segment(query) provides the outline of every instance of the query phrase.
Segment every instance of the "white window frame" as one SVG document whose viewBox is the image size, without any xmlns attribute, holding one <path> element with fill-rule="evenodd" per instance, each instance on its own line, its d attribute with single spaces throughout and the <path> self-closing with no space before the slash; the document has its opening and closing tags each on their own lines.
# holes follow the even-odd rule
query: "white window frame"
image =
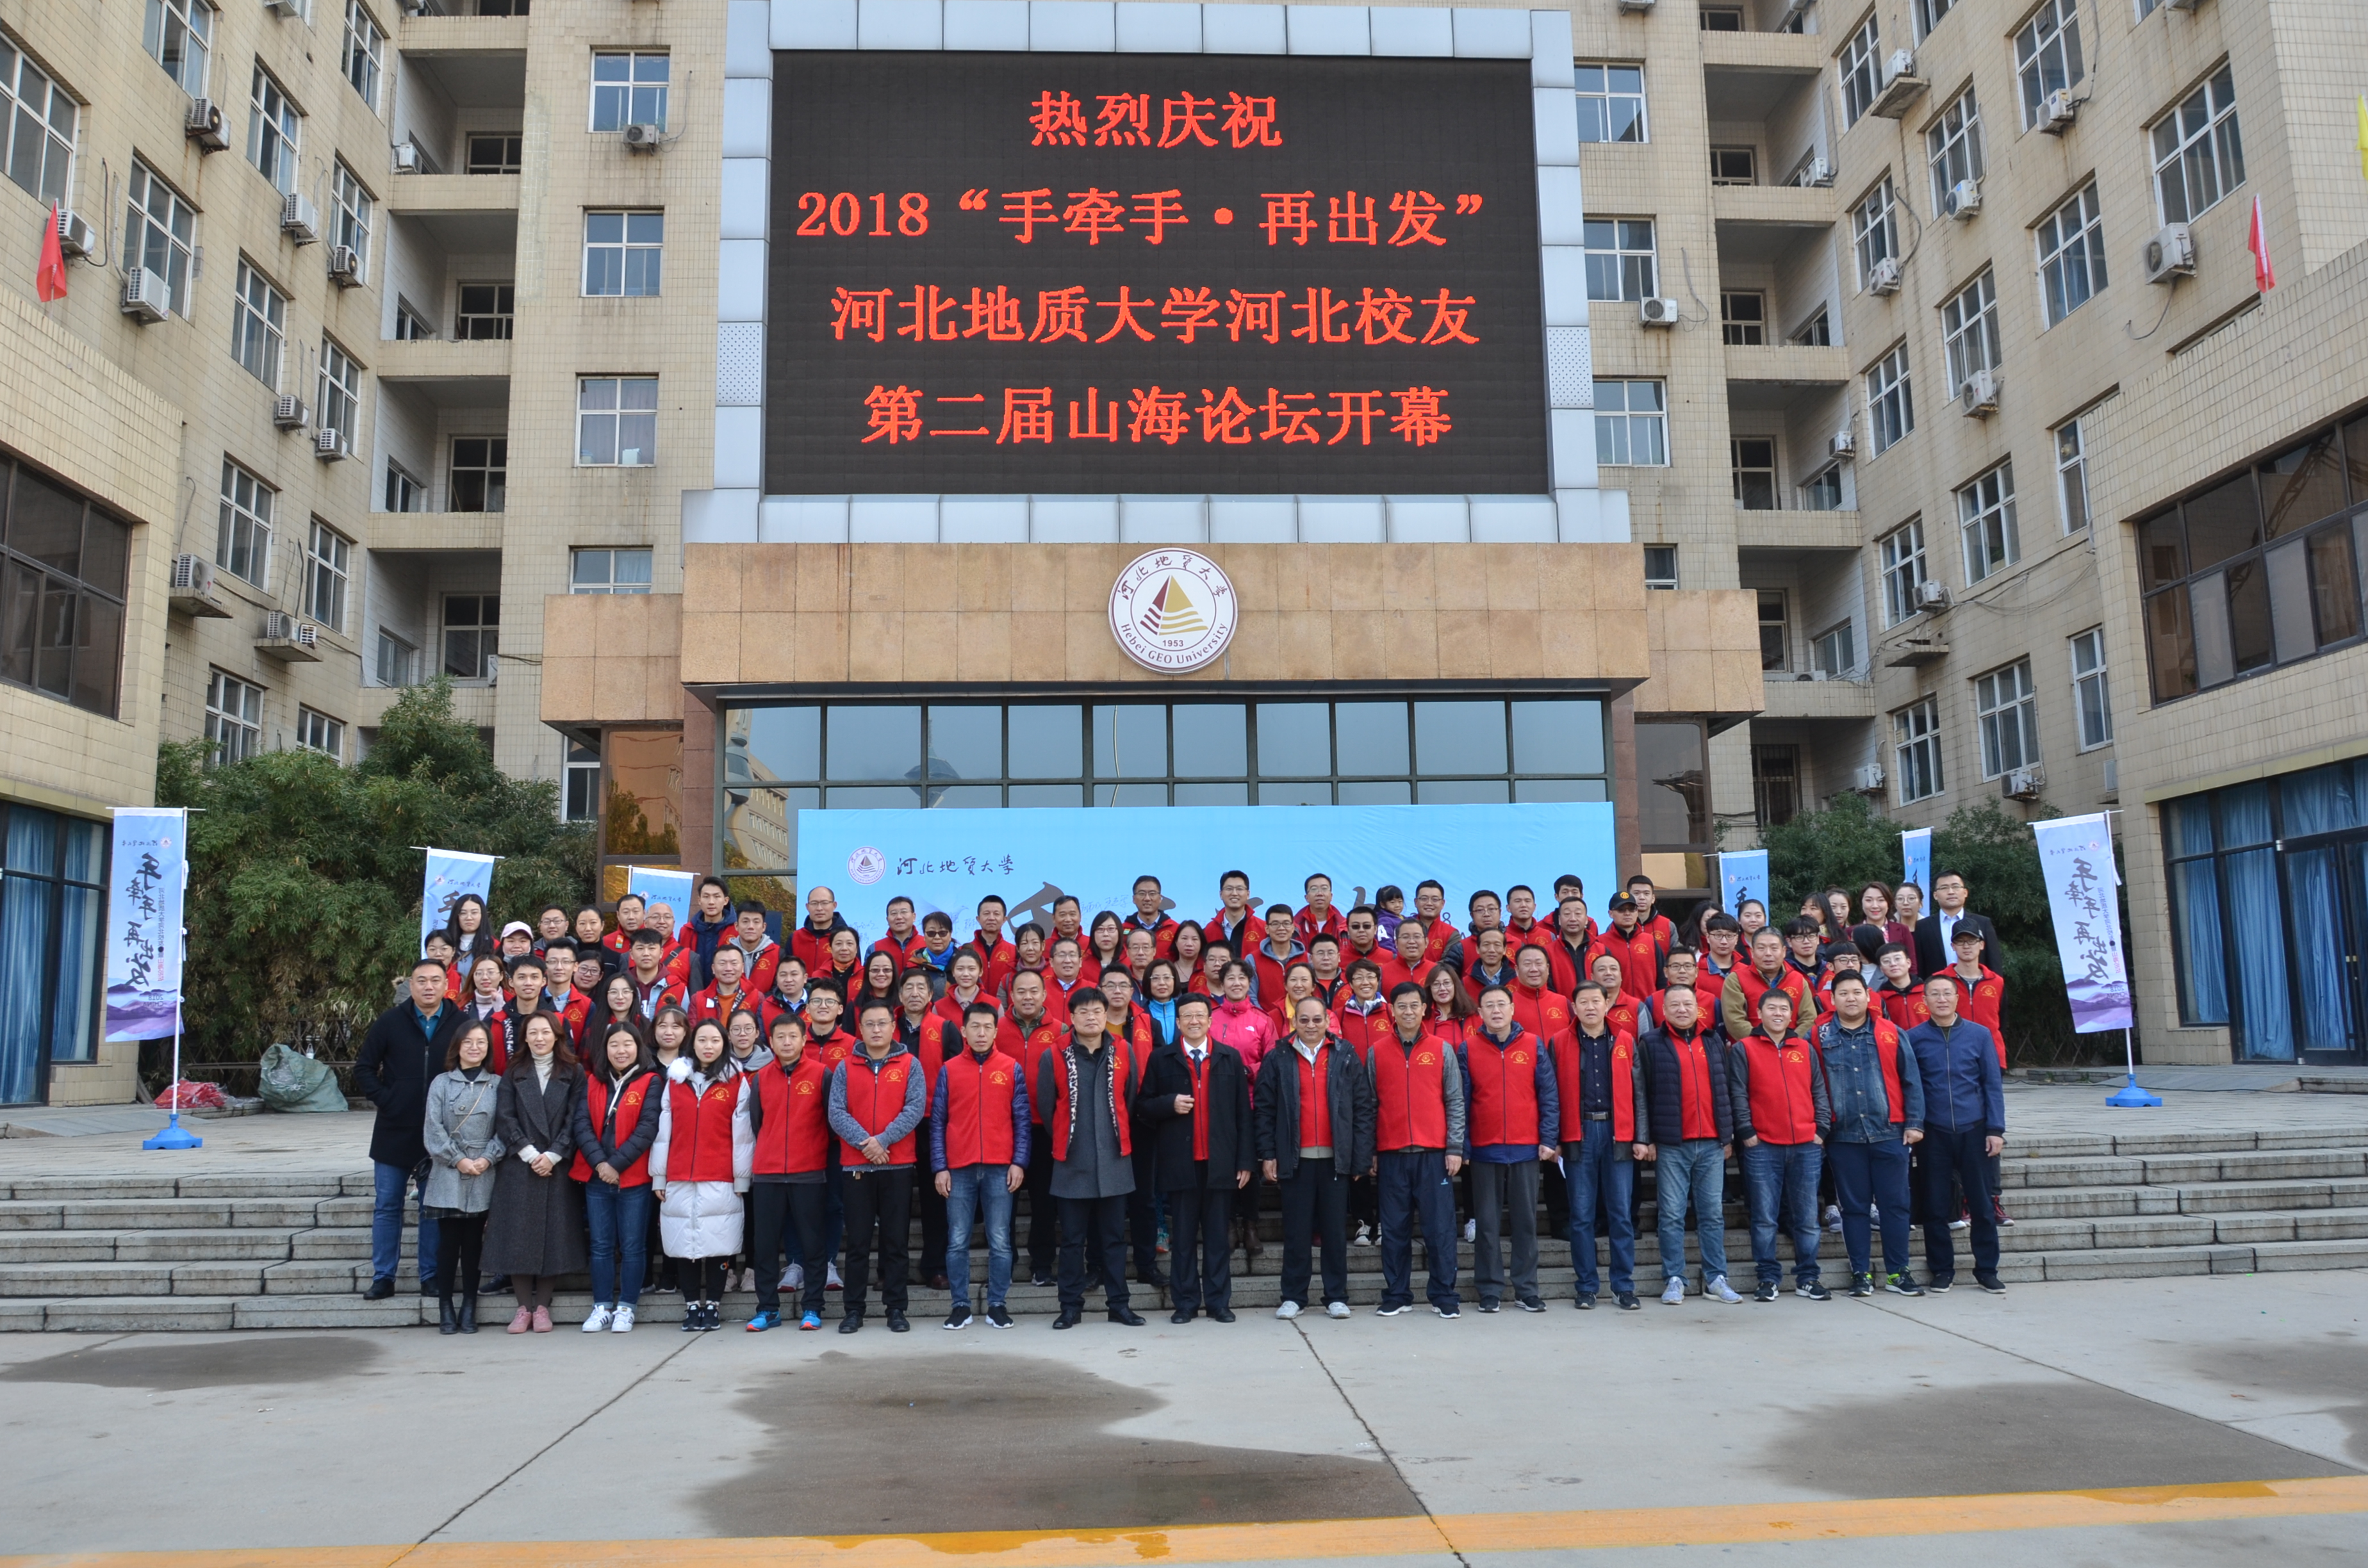
<svg viewBox="0 0 2368 1568">
<path fill-rule="evenodd" d="M 562 811 L 564 821 L 597 821 L 600 803 L 600 753 L 598 745 L 586 745 L 570 737 L 564 742 Z M 582 810 L 577 808 L 578 778 L 586 779 Z"/>
<path fill-rule="evenodd" d="M 2077 0 L 2043 0 L 2012 31 L 2022 128 L 2026 132 L 2039 126 L 2048 94 L 2076 86 L 2085 78 L 2086 69 L 2081 51 Z"/>
<path fill-rule="evenodd" d="M 1590 301 L 1634 301 L 1657 295 L 1656 227 L 1652 218 L 1586 218 L 1582 227 L 1582 244 Z M 1613 292 L 1598 291 L 1609 286 Z"/>
<path fill-rule="evenodd" d="M 592 55 L 589 131 L 617 132 L 631 123 L 655 123 L 663 130 L 667 125 L 670 88 L 670 54 L 662 51 L 595 51 Z M 623 61 L 622 75 L 612 74 L 618 68 L 605 62 Z M 655 62 L 656 74 L 643 74 Z"/>
<path fill-rule="evenodd" d="M 1979 583 L 2018 562 L 2021 555 L 2012 465 L 2009 458 L 1954 491 L 1958 513 L 1965 580 L 1968 585 Z"/>
<path fill-rule="evenodd" d="M 2114 737 L 2111 702 L 2108 663 L 2101 624 L 2067 638 L 2067 656 L 2073 690 L 2078 751 L 2084 753 L 2112 744 Z"/>
<path fill-rule="evenodd" d="M 341 158 L 335 163 L 332 184 L 334 208 L 332 243 L 353 249 L 358 259 L 355 279 L 365 283 L 369 276 L 371 233 L 375 199 Z"/>
<path fill-rule="evenodd" d="M 1668 466 L 1666 384 L 1657 379 L 1598 380 L 1594 383 L 1594 414 L 1599 463 L 1615 466 Z M 1649 451 L 1650 455 L 1638 457 L 1639 449 Z"/>
<path fill-rule="evenodd" d="M 2037 765 L 2042 760 L 2034 679 L 2028 656 L 1975 677 L 1974 684 L 1983 781 L 1994 780 L 2015 769 Z"/>
<path fill-rule="evenodd" d="M 343 745 L 346 728 L 345 722 L 300 705 L 296 728 L 297 744 L 300 748 L 320 752 L 340 762 L 344 761 Z"/>
<path fill-rule="evenodd" d="M 142 46 L 184 92 L 194 99 L 206 97 L 216 8 L 206 0 L 147 0 Z M 177 69 L 168 55 L 177 52 L 180 61 Z"/>
<path fill-rule="evenodd" d="M 570 594 L 642 596 L 653 592 L 654 551 L 647 547 L 594 547 L 571 550 Z M 638 564 L 639 576 L 620 575 L 620 568 Z"/>
<path fill-rule="evenodd" d="M 271 485 L 227 457 L 222 467 L 216 564 L 260 590 L 268 590 L 277 491 Z"/>
<path fill-rule="evenodd" d="M 1876 541 L 1880 578 L 1883 585 L 1885 627 L 1898 625 L 1920 613 L 1917 608 L 1916 586 L 1930 578 L 1921 520 L 1918 517 L 1884 534 Z"/>
<path fill-rule="evenodd" d="M 654 465 L 657 415 L 658 378 L 655 376 L 580 376 L 578 380 L 576 467 L 645 467 Z M 628 446 L 627 437 L 646 430 L 646 445 Z M 638 403 L 646 388 L 647 406 Z"/>
<path fill-rule="evenodd" d="M 350 581 L 352 541 L 317 517 L 313 518 L 306 551 L 305 611 L 307 618 L 334 632 L 343 633 Z"/>
<path fill-rule="evenodd" d="M 427 492 L 426 484 L 391 458 L 386 464 L 386 477 L 382 510 L 398 513 L 420 512 L 426 510 Z"/>
<path fill-rule="evenodd" d="M 282 85 L 258 60 L 254 66 L 247 160 L 284 195 L 295 192 L 300 171 L 303 114 Z"/>
<path fill-rule="evenodd" d="M 1838 57 L 1840 93 L 1845 111 L 1845 129 L 1854 125 L 1869 112 L 1881 89 L 1879 22 L 1876 15 L 1871 11 L 1844 44 Z"/>
<path fill-rule="evenodd" d="M 0 30 L 0 169 L 36 199 L 70 206 L 74 156 L 79 123 L 77 100 L 27 54 L 13 35 Z M 30 159 L 30 184 L 20 169 Z"/>
<path fill-rule="evenodd" d="M 388 629 L 381 626 L 372 665 L 376 685 L 384 687 L 404 687 L 418 684 L 418 649 L 409 640 Z"/>
<path fill-rule="evenodd" d="M 347 0 L 341 69 L 346 78 L 375 114 L 379 108 L 379 90 L 383 77 L 383 54 L 386 34 L 362 5 L 362 0 Z"/>
<path fill-rule="evenodd" d="M 1619 145 L 1647 143 L 1650 139 L 1643 64 L 1611 62 L 1579 62 L 1576 68 L 1580 142 Z M 1633 117 L 1626 127 L 1634 134 L 1589 136 L 1588 118 L 1590 106 L 1596 106 L 1597 123 L 1607 131 L 1615 128 L 1615 109 L 1622 114 L 1633 100 Z M 1634 72 L 1635 78 L 1634 91 L 1614 89 L 1613 72 Z"/>
<path fill-rule="evenodd" d="M 315 417 L 320 429 L 336 431 L 346 450 L 351 453 L 359 439 L 362 369 L 333 338 L 323 335 L 317 390 Z"/>
<path fill-rule="evenodd" d="M 1872 365 L 1865 373 L 1871 445 L 1878 457 L 1914 432 L 1915 425 L 1911 379 L 1907 342 L 1903 340 Z"/>
<path fill-rule="evenodd" d="M 1846 619 L 1816 635 L 1812 642 L 1812 668 L 1832 678 L 1847 678 L 1855 673 L 1858 667 L 1854 620 Z"/>
<path fill-rule="evenodd" d="M 2059 515 L 2063 533 L 2067 536 L 2089 528 L 2091 518 L 2086 477 L 2087 457 L 2081 416 L 2077 416 L 2056 426 L 2051 433 L 2054 441 Z"/>
<path fill-rule="evenodd" d="M 1876 263 L 1899 256 L 1900 251 L 1897 226 L 1896 189 L 1887 172 L 1850 211 L 1857 268 L 1857 286 L 1862 291 L 1867 289 Z"/>
<path fill-rule="evenodd" d="M 2226 199 L 2246 180 L 2231 65 L 2225 61 L 2179 104 L 2148 127 L 2158 223 L 2190 222 Z"/>
<path fill-rule="evenodd" d="M 1994 272 L 1988 267 L 1940 307 L 1948 395 L 1955 398 L 1975 371 L 2000 369 L 2001 355 Z"/>
<path fill-rule="evenodd" d="M 1934 798 L 1945 792 L 1945 774 L 1939 726 L 1937 696 L 1928 696 L 1892 713 L 1895 788 L 1899 804 Z"/>
<path fill-rule="evenodd" d="M 1978 105 L 1974 89 L 1969 86 L 1950 103 L 1926 132 L 1928 163 L 1931 183 L 1934 215 L 1944 214 L 1947 193 L 1959 180 L 1981 180 L 1986 170 Z"/>
<path fill-rule="evenodd" d="M 1926 39 L 1954 8 L 1959 0 L 1912 0 L 1911 10 L 1913 35 L 1918 43 Z"/>
<path fill-rule="evenodd" d="M 211 670 L 205 705 L 204 737 L 213 745 L 209 756 L 210 765 L 235 764 L 258 755 L 262 748 L 264 687 L 218 669 Z"/>
<path fill-rule="evenodd" d="M 600 209 L 586 210 L 581 285 L 584 298 L 655 298 L 663 292 L 664 210 Z M 612 278 L 616 287 L 595 287 L 594 266 L 596 256 L 603 261 L 604 284 Z M 604 226 L 613 219 L 617 237 L 595 236 L 595 226 Z M 633 287 L 636 259 L 640 260 L 643 288 Z M 655 238 L 648 237 L 647 227 L 653 222 L 656 228 Z M 637 228 L 644 231 L 640 238 L 635 237 Z"/>
<path fill-rule="evenodd" d="M 2045 217 L 2034 229 L 2044 327 L 2053 327 L 2104 290 L 2109 282 L 2101 226 L 2101 207 L 2096 182 L 2092 179 Z M 2078 299 L 2072 298 L 2076 284 L 2080 291 Z"/>
<path fill-rule="evenodd" d="M 236 273 L 231 351 L 234 359 L 276 393 L 279 391 L 286 360 L 286 318 L 288 299 L 262 272 L 242 256 Z"/>
<path fill-rule="evenodd" d="M 169 310 L 188 320 L 191 313 L 191 277 L 194 267 L 196 209 L 140 160 L 132 160 L 128 186 L 123 265 L 144 267 L 158 273 L 165 282 Z"/>
</svg>

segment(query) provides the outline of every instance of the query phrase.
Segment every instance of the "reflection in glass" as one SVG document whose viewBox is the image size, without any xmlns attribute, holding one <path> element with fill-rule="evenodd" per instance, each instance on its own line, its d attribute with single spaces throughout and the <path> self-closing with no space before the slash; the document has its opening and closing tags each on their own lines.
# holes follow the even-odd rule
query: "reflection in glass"
<svg viewBox="0 0 2368 1568">
<path fill-rule="evenodd" d="M 1248 785 L 1245 782 L 1204 782 L 1201 783 L 1179 783 L 1174 786 L 1174 804 L 1178 806 L 1240 806 L 1248 804 Z"/>
<path fill-rule="evenodd" d="M 1100 806 L 1165 806 L 1169 804 L 1167 785 L 1144 783 L 1098 783 L 1093 787 L 1092 803 Z"/>
<path fill-rule="evenodd" d="M 1094 749 L 1094 774 L 1097 778 L 1162 778 L 1167 775 L 1167 708 L 1163 705 L 1098 705 L 1093 710 Z"/>
<path fill-rule="evenodd" d="M 1247 773 L 1245 706 L 1235 704 L 1179 704 L 1174 709 L 1173 722 L 1177 775 L 1239 778 Z"/>
<path fill-rule="evenodd" d="M 1701 727 L 1691 722 L 1638 722 L 1634 726 L 1640 823 L 1638 838 L 1645 848 L 1708 844 L 1709 829 L 1704 747 Z"/>
<path fill-rule="evenodd" d="M 920 755 L 920 713 L 917 707 L 875 707 L 833 706 L 828 711 L 828 778 L 835 779 L 910 778 L 915 777 Z"/>
<path fill-rule="evenodd" d="M 792 866 L 796 841 L 796 810 L 818 808 L 821 792 L 812 787 L 793 789 L 725 789 L 723 798 L 723 859 L 726 869 L 775 869 Z"/>
<path fill-rule="evenodd" d="M 1570 779 L 1522 779 L 1515 781 L 1514 799 L 1517 803 L 1606 801 L 1611 798 L 1606 781 L 1600 778 L 1574 778 Z"/>
<path fill-rule="evenodd" d="M 1008 787 L 1008 804 L 1015 808 L 1036 807 L 1076 807 L 1085 803 L 1083 787 L 1076 784 L 1027 784 L 1014 783 Z"/>
<path fill-rule="evenodd" d="M 828 790 L 825 804 L 831 809 L 867 808 L 917 808 L 921 806 L 921 792 L 916 786 L 835 786 Z"/>
<path fill-rule="evenodd" d="M 1605 771 L 1601 704 L 1586 700 L 1512 701 L 1511 707 L 1515 772 L 1528 774 L 1600 774 Z"/>
<path fill-rule="evenodd" d="M 1342 805 L 1381 805 L 1411 803 L 1411 787 L 1404 780 L 1368 779 L 1344 781 L 1338 787 L 1338 803 Z"/>
<path fill-rule="evenodd" d="M 1001 806 L 1002 789 L 996 785 L 957 785 L 933 789 L 929 804 L 936 808 L 975 809 L 993 809 Z"/>
<path fill-rule="evenodd" d="M 1505 707 L 1501 701 L 1426 701 L 1415 703 L 1417 757 L 1421 772 L 1441 774 L 1499 774 L 1507 772 Z"/>
<path fill-rule="evenodd" d="M 931 778 L 997 778 L 1002 777 L 1002 710 L 996 706 L 932 706 L 928 712 Z"/>
<path fill-rule="evenodd" d="M 1015 778 L 1076 778 L 1083 776 L 1081 710 L 1073 705 L 1014 706 L 1008 710 L 1009 776 Z"/>
<path fill-rule="evenodd" d="M 1405 775 L 1409 772 L 1406 704 L 1403 702 L 1346 702 L 1337 705 L 1337 750 L 1340 775 Z"/>
<path fill-rule="evenodd" d="M 604 846 L 606 854 L 677 857 L 680 855 L 682 733 L 679 730 L 665 731 L 609 731 L 607 736 L 608 756 L 604 773 L 608 787 L 605 812 Z"/>
<path fill-rule="evenodd" d="M 1419 804 L 1505 803 L 1508 801 L 1508 782 L 1501 779 L 1442 780 L 1424 779 L 1418 785 Z"/>
<path fill-rule="evenodd" d="M 821 751 L 821 710 L 814 707 L 732 710 L 725 731 L 725 782 L 808 781 L 819 778 Z"/>
<path fill-rule="evenodd" d="M 1257 706 L 1258 773 L 1264 778 L 1329 774 L 1331 770 L 1330 718 L 1325 703 L 1261 703 Z"/>
<path fill-rule="evenodd" d="M 1332 786 L 1326 781 L 1296 782 L 1264 779 L 1258 786 L 1258 803 L 1261 805 L 1329 805 L 1333 803 Z"/>
</svg>

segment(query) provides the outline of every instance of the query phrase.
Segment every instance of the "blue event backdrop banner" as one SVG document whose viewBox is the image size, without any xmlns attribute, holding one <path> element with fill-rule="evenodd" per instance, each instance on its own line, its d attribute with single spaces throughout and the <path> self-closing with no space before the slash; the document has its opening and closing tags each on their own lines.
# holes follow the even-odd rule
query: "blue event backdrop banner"
<svg viewBox="0 0 2368 1568">
<path fill-rule="evenodd" d="M 1617 873 L 1614 809 L 1609 802 L 1463 805 L 801 810 L 796 815 L 800 888 L 831 887 L 842 915 L 870 941 L 885 930 L 885 906 L 899 894 L 914 900 L 916 920 L 936 909 L 953 916 L 958 939 L 973 934 L 976 903 L 990 892 L 1005 899 L 1012 929 L 1032 918 L 1050 930 L 1052 904 L 1064 892 L 1077 897 L 1087 919 L 1102 908 L 1127 915 L 1135 877 L 1156 875 L 1176 916 L 1207 922 L 1219 909 L 1219 880 L 1228 869 L 1247 872 L 1254 902 L 1302 904 L 1304 879 L 1319 870 L 1334 879 L 1334 903 L 1345 910 L 1390 883 L 1403 889 L 1411 914 L 1415 886 L 1428 877 L 1446 886 L 1448 917 L 1463 928 L 1470 893 L 1525 882 L 1549 906 L 1554 879 L 1568 871 L 1584 879 L 1590 912 L 1602 923 Z"/>
</svg>

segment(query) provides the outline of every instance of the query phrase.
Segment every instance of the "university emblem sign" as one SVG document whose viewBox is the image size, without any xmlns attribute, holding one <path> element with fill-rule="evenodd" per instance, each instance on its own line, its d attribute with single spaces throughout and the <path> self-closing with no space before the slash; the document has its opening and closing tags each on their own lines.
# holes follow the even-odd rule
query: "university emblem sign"
<svg viewBox="0 0 2368 1568">
<path fill-rule="evenodd" d="M 1167 548 L 1140 556 L 1122 570 L 1112 588 L 1109 616 L 1114 638 L 1130 657 L 1147 669 L 1178 675 L 1199 669 L 1220 658 L 1237 627 L 1237 606 L 1231 582 L 1215 562 L 1190 549 Z"/>
</svg>

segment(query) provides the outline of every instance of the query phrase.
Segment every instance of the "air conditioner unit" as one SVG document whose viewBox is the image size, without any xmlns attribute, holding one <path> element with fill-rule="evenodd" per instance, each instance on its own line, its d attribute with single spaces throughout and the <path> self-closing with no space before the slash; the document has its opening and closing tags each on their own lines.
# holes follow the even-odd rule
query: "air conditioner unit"
<svg viewBox="0 0 2368 1568">
<path fill-rule="evenodd" d="M 344 245 L 334 245 L 327 254 L 327 272 L 330 278 L 341 288 L 350 288 L 359 285 L 360 256 L 354 247 Z"/>
<path fill-rule="evenodd" d="M 393 169 L 396 174 L 416 174 L 432 172 L 432 164 L 415 142 L 406 141 L 393 146 Z"/>
<path fill-rule="evenodd" d="M 1914 608 L 1918 611 L 1945 611 L 1952 604 L 1950 593 L 1944 584 L 1924 579 L 1916 584 L 1913 596 Z"/>
<path fill-rule="evenodd" d="M 163 321 L 169 312 L 171 306 L 169 288 L 163 277 L 145 267 L 134 267 L 126 274 L 120 307 L 122 312 L 145 325 Z"/>
<path fill-rule="evenodd" d="M 90 223 L 71 210 L 60 207 L 57 212 L 56 230 L 61 250 L 64 256 L 71 258 L 87 256 L 99 248 L 99 236 Z"/>
<path fill-rule="evenodd" d="M 272 416 L 275 426 L 284 430 L 302 428 L 308 421 L 308 411 L 301 399 L 293 395 L 281 395 L 275 399 Z"/>
<path fill-rule="evenodd" d="M 317 242 L 319 236 L 319 216 L 314 203 L 304 195 L 292 193 L 284 197 L 280 220 L 281 230 L 300 246 Z"/>
<path fill-rule="evenodd" d="M 628 148 L 638 151 L 655 151 L 661 143 L 664 137 L 663 126 L 648 123 L 634 123 L 624 126 L 621 135 L 622 143 Z"/>
<path fill-rule="evenodd" d="M 1968 219 L 1979 211 L 1982 199 L 1980 182 L 1975 178 L 1954 182 L 1944 195 L 1943 209 L 1947 216 L 1961 220 Z"/>
<path fill-rule="evenodd" d="M 325 461 L 340 460 L 350 455 L 344 433 L 331 427 L 323 427 L 314 433 L 314 448 L 316 456 Z"/>
<path fill-rule="evenodd" d="M 1811 157 L 1798 171 L 1794 183 L 1801 187 L 1828 187 L 1833 184 L 1835 173 L 1831 165 L 1822 157 Z"/>
<path fill-rule="evenodd" d="M 2077 118 L 2079 102 L 2068 89 L 2057 89 L 2047 94 L 2042 106 L 2038 128 L 2051 134 L 2061 135 L 2071 127 Z"/>
<path fill-rule="evenodd" d="M 2037 799 L 2043 791 L 2044 780 L 2042 769 L 2035 766 L 2012 769 L 2007 774 L 2004 784 L 2004 793 L 2007 798 L 2026 801 Z"/>
<path fill-rule="evenodd" d="M 294 642 L 299 623 L 297 618 L 285 611 L 267 611 L 263 618 L 259 640 L 268 642 Z"/>
<path fill-rule="evenodd" d="M 1618 0 L 1618 9 L 1623 14 L 1642 14 L 1651 12 L 1655 6 L 1656 0 Z"/>
<path fill-rule="evenodd" d="M 1893 257 L 1884 257 L 1875 263 L 1870 271 L 1866 287 L 1872 293 L 1887 296 L 1896 293 L 1900 287 L 1901 268 L 1898 260 Z"/>
<path fill-rule="evenodd" d="M 2192 276 L 2195 268 L 2195 250 L 2192 230 L 2186 222 L 2174 222 L 2165 226 L 2146 243 L 2143 254 L 2143 268 L 2147 283 L 2171 285 L 2180 276 Z"/>
<path fill-rule="evenodd" d="M 1854 776 L 1853 790 L 1861 793 L 1878 793 L 1884 790 L 1885 783 L 1885 772 L 1880 764 L 1866 764 L 1857 768 Z"/>
<path fill-rule="evenodd" d="M 1640 320 L 1644 326 L 1668 328 L 1677 325 L 1679 312 L 1679 302 L 1673 299 L 1647 297 L 1640 301 Z"/>
<path fill-rule="evenodd" d="M 1915 74 L 1915 59 L 1912 51 L 1901 50 L 1894 52 L 1885 62 L 1882 87 L 1869 112 L 1876 116 L 1896 119 L 1902 118 L 1913 101 L 1926 91 L 1928 81 Z"/>
<path fill-rule="evenodd" d="M 1960 412 L 1968 416 L 1985 416 L 1996 412 L 1998 404 L 1998 382 L 1994 372 L 1987 369 L 1971 371 L 1960 390 Z"/>
<path fill-rule="evenodd" d="M 1827 445 L 1828 456 L 1836 459 L 1848 460 L 1854 456 L 1855 446 L 1854 430 L 1846 425 L 1829 437 Z"/>
<path fill-rule="evenodd" d="M 169 594 L 174 608 L 189 615 L 222 616 L 230 613 L 214 601 L 214 563 L 201 555 L 177 555 L 173 558 L 173 582 Z"/>
<path fill-rule="evenodd" d="M 263 0 L 264 8 L 280 18 L 300 18 L 302 14 L 302 0 Z"/>
<path fill-rule="evenodd" d="M 227 142 L 223 128 L 223 119 L 220 107 L 204 98 L 193 98 L 190 103 L 185 120 L 185 131 L 188 139 L 198 143 L 202 150 L 209 153 L 226 149 Z"/>
</svg>

